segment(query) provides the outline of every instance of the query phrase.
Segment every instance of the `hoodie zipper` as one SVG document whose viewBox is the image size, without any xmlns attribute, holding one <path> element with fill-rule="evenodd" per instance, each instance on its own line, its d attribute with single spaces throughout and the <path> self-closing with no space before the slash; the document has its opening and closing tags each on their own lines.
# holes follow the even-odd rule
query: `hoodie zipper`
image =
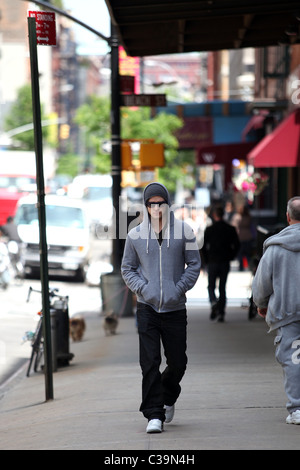
<svg viewBox="0 0 300 470">
<path fill-rule="evenodd" d="M 162 304 L 162 256 L 161 245 L 159 245 L 159 261 L 160 279 L 160 297 L 159 308 L 159 312 L 160 312 Z"/>
</svg>

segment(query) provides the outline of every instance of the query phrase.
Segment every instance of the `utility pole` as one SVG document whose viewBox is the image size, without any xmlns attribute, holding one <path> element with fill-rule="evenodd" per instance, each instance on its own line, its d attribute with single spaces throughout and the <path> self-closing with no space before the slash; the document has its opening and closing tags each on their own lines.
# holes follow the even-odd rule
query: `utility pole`
<svg viewBox="0 0 300 470">
<path fill-rule="evenodd" d="M 46 228 L 45 188 L 44 183 L 43 156 L 43 145 L 41 119 L 39 83 L 39 76 L 37 52 L 36 22 L 35 18 L 28 18 L 28 24 L 30 55 L 32 94 L 33 115 L 35 142 L 36 164 L 37 188 L 40 242 L 40 266 L 42 290 L 43 322 L 44 349 L 45 363 L 45 379 L 46 401 L 53 399 L 53 379 L 52 356 L 51 333 L 50 305 L 49 294 L 48 263 L 47 249 Z"/>
<path fill-rule="evenodd" d="M 116 216 L 115 221 L 116 225 L 115 229 L 115 238 L 113 239 L 112 256 L 113 272 L 119 272 L 121 261 L 121 241 L 119 238 L 119 199 L 121 192 L 121 152 L 120 121 L 120 97 L 119 74 L 119 64 L 118 45 L 119 47 L 118 37 L 114 26 L 111 23 L 111 37 L 107 37 L 98 31 L 61 9 L 45 1 L 39 0 L 32 0 L 32 2 L 42 7 L 59 14 L 67 18 L 93 33 L 109 44 L 111 48 L 111 130 L 112 152 L 111 156 L 112 160 L 112 171 L 113 185 L 112 192 L 113 204 Z"/>
<path fill-rule="evenodd" d="M 111 133 L 112 155 L 113 200 L 113 204 L 116 216 L 115 219 L 115 236 L 113 240 L 113 248 L 112 252 L 113 256 L 112 263 L 114 273 L 119 273 L 120 269 L 121 259 L 120 232 L 119 227 L 119 219 L 120 209 L 119 204 L 121 181 L 121 147 L 120 124 L 120 96 L 119 73 L 119 43 L 115 28 L 111 22 Z"/>
<path fill-rule="evenodd" d="M 38 198 L 40 241 L 40 253 L 43 312 L 44 317 L 43 326 L 43 332 L 45 343 L 45 377 L 46 401 L 54 398 L 53 394 L 51 328 L 48 272 L 47 244 L 46 235 L 46 214 L 43 167 L 42 129 L 41 122 L 37 55 L 36 26 L 34 18 L 28 18 L 28 26 L 30 42 L 31 70 L 34 127 L 35 131 L 36 162 L 37 168 Z M 33 0 L 33 3 L 64 16 L 86 28 L 108 43 L 111 47 L 111 111 L 112 175 L 113 183 L 112 192 L 113 204 L 115 212 L 115 236 L 113 240 L 112 255 L 113 272 L 115 275 L 113 285 L 123 283 L 120 273 L 121 257 L 121 245 L 119 225 L 119 202 L 121 191 L 121 151 L 120 120 L 120 96 L 119 73 L 119 44 L 116 30 L 111 22 L 111 38 L 107 37 L 60 9 L 40 0 Z M 124 293 L 122 288 L 117 301 L 121 305 Z"/>
</svg>

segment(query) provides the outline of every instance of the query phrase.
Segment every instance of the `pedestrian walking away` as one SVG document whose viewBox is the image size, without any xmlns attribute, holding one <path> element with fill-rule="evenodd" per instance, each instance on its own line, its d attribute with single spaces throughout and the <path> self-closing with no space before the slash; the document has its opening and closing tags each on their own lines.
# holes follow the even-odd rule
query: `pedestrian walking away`
<svg viewBox="0 0 300 470">
<path fill-rule="evenodd" d="M 217 206 L 212 209 L 212 214 L 213 224 L 206 228 L 204 235 L 204 243 L 202 249 L 202 254 L 204 261 L 207 266 L 208 276 L 208 291 L 211 309 L 210 319 L 224 322 L 226 305 L 227 301 L 226 296 L 226 285 L 228 276 L 230 269 L 230 261 L 234 259 L 239 251 L 240 245 L 239 239 L 235 228 L 223 220 L 224 210 L 221 206 Z M 218 279 L 219 281 L 219 297 L 216 296 L 216 285 Z"/>
<path fill-rule="evenodd" d="M 288 414 L 286 424 L 300 424 L 300 299 L 299 281 L 300 277 L 300 197 L 294 197 L 287 202 L 287 216 L 288 226 L 277 234 L 270 237 L 264 242 L 263 255 L 259 263 L 253 282 L 253 298 L 259 313 L 266 321 L 271 331 L 277 330 L 275 341 L 276 350 L 275 357 L 283 369 L 285 391 L 288 399 L 287 406 Z"/>
<path fill-rule="evenodd" d="M 187 361 L 186 349 L 187 345 L 187 329 L 186 292 L 194 286 L 200 273 L 200 256 L 194 233 L 191 227 L 183 221 L 175 218 L 171 205 L 169 193 L 166 187 L 159 183 L 151 183 L 144 189 L 144 215 L 142 223 L 130 231 L 126 240 L 121 269 L 125 283 L 137 297 L 137 324 L 139 336 L 139 352 L 142 375 L 142 401 L 140 410 L 148 421 L 146 432 L 151 433 L 163 431 L 163 422 L 169 423 L 173 419 L 176 402 L 181 392 L 180 383 L 186 371 Z M 166 369 L 160 373 L 161 357 L 161 344 L 163 345 L 166 362 Z"/>
<path fill-rule="evenodd" d="M 251 216 L 248 207 L 244 205 L 240 205 L 229 223 L 236 228 L 240 242 L 240 248 L 239 252 L 237 256 L 239 263 L 239 270 L 244 272 L 244 263 L 247 262 L 247 269 L 251 268 L 252 255 L 253 245 L 255 238 L 255 232 Z"/>
</svg>

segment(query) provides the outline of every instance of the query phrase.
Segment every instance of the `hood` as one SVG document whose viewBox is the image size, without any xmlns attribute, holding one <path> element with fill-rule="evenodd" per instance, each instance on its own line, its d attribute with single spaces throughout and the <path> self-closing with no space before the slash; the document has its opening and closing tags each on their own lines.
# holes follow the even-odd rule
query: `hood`
<svg viewBox="0 0 300 470">
<path fill-rule="evenodd" d="M 168 191 L 166 187 L 162 184 L 157 182 L 154 182 L 147 185 L 144 190 L 143 197 L 143 203 L 144 219 L 142 225 L 143 226 L 147 225 L 147 245 L 146 249 L 147 255 L 149 252 L 149 239 L 151 236 L 151 224 L 149 215 L 146 206 L 146 200 L 154 196 L 162 196 L 166 201 L 170 208 L 171 203 L 170 196 Z M 170 224 L 173 225 L 173 217 L 174 217 L 173 213 L 169 213 L 169 220 L 166 232 L 167 243 L 167 247 L 169 248 L 170 242 Z"/>
<path fill-rule="evenodd" d="M 296 223 L 287 227 L 277 234 L 270 237 L 265 241 L 264 246 L 264 251 L 270 246 L 276 245 L 293 252 L 300 252 L 300 223 Z"/>
</svg>

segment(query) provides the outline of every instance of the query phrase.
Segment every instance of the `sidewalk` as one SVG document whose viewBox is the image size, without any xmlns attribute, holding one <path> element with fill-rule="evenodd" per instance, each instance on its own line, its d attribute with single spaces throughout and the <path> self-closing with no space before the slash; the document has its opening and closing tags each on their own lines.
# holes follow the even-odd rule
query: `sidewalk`
<svg viewBox="0 0 300 470">
<path fill-rule="evenodd" d="M 274 359 L 273 335 L 268 335 L 265 323 L 260 317 L 248 322 L 247 310 L 240 307 L 238 293 L 230 300 L 225 323 L 213 323 L 209 321 L 209 308 L 207 303 L 194 292 L 188 303 L 188 368 L 182 383 L 182 393 L 176 407 L 175 417 L 162 434 L 146 435 L 146 421 L 138 410 L 141 398 L 141 375 L 138 363 L 138 338 L 133 317 L 121 318 L 117 336 L 106 337 L 102 328 L 102 318 L 94 312 L 86 313 L 87 330 L 83 342 L 69 344 L 75 356 L 69 367 L 61 368 L 53 375 L 54 385 L 54 401 L 45 402 L 45 383 L 43 374 L 34 374 L 29 378 L 25 378 L 25 368 L 0 390 L 0 450 L 113 450 L 117 451 L 140 450 L 174 450 L 269 449 L 299 450 L 299 427 L 285 424 L 286 411 L 281 369 Z"/>
</svg>

